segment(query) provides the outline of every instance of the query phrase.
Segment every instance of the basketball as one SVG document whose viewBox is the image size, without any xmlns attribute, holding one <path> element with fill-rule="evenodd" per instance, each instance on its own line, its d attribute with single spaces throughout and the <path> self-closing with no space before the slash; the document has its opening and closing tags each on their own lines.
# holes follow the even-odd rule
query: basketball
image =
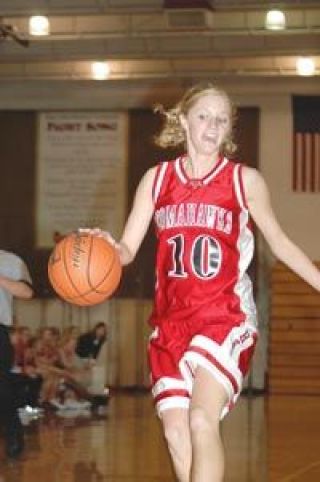
<svg viewBox="0 0 320 482">
<path fill-rule="evenodd" d="M 98 304 L 104 301 L 112 295 L 118 286 L 120 281 L 122 269 L 118 253 L 114 247 L 107 241 L 103 238 L 86 233 L 73 233 L 68 235 L 57 243 L 49 258 L 48 267 L 48 274 L 49 280 L 56 293 L 62 298 L 70 303 L 81 306 L 90 306 Z"/>
</svg>

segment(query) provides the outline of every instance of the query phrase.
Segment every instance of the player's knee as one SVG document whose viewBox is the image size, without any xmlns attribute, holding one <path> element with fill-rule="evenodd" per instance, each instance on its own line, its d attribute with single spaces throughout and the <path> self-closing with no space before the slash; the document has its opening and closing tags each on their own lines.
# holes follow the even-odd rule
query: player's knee
<svg viewBox="0 0 320 482">
<path fill-rule="evenodd" d="M 186 432 L 185 428 L 182 423 L 174 422 L 176 423 L 171 423 L 164 426 L 164 435 L 168 446 L 171 452 L 178 453 L 182 452 L 184 447 L 186 443 Z"/>
<path fill-rule="evenodd" d="M 209 413 L 207 410 L 201 407 L 193 407 L 190 411 L 190 429 L 192 436 L 199 434 L 207 433 L 211 433 L 219 430 L 219 416 L 214 414 Z"/>
</svg>

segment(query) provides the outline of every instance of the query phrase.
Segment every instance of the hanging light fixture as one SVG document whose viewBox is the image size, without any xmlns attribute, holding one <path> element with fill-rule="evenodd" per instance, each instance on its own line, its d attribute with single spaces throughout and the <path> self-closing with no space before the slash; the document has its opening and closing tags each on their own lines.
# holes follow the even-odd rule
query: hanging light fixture
<svg viewBox="0 0 320 482">
<path fill-rule="evenodd" d="M 110 66 L 108 62 L 104 62 L 98 61 L 100 62 L 92 62 L 91 67 L 92 77 L 97 80 L 104 80 L 108 78 L 110 73 Z"/>
<path fill-rule="evenodd" d="M 29 22 L 29 31 L 30 35 L 39 36 L 44 36 L 49 35 L 50 31 L 50 27 L 49 20 L 46 16 L 42 16 L 39 15 L 30 17 Z"/>
<path fill-rule="evenodd" d="M 286 18 L 284 13 L 280 10 L 271 10 L 267 12 L 265 20 L 265 28 L 269 30 L 281 30 L 285 29 L 286 25 Z"/>
<path fill-rule="evenodd" d="M 297 73 L 302 76 L 310 76 L 314 75 L 315 71 L 315 64 L 314 60 L 310 57 L 301 57 L 297 59 L 296 64 Z"/>
</svg>

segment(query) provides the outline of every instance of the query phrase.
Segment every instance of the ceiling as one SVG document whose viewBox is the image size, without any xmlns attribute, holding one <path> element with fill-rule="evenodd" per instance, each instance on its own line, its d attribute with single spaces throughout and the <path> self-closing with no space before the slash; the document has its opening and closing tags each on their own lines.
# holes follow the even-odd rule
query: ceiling
<svg viewBox="0 0 320 482">
<path fill-rule="evenodd" d="M 211 75 L 220 76 L 284 77 L 296 75 L 295 64 L 297 56 L 311 55 L 316 63 L 316 75 L 320 75 L 320 0 L 307 1 L 295 0 L 279 2 L 287 20 L 287 29 L 282 31 L 268 31 L 264 29 L 265 11 L 278 6 L 278 2 L 242 0 L 42 0 L 1 0 L 2 24 L 10 25 L 23 37 L 31 41 L 27 49 L 7 37 L 0 39 L 0 81 L 17 80 L 83 80 L 91 78 L 91 61 L 109 60 L 111 69 L 110 80 L 133 80 L 182 78 L 191 74 L 199 77 Z M 28 35 L 28 20 L 30 15 L 43 14 L 50 18 L 51 34 L 47 37 L 32 37 Z"/>
</svg>

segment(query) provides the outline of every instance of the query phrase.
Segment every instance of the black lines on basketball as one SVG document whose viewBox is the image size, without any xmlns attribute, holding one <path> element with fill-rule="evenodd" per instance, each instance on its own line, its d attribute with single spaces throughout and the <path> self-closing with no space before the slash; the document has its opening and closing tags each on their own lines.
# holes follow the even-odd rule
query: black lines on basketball
<svg viewBox="0 0 320 482">
<path fill-rule="evenodd" d="M 69 272 L 69 268 L 67 268 L 71 265 L 69 263 L 71 259 L 71 263 L 72 261 L 72 255 L 70 259 L 70 255 L 70 254 L 67 248 L 68 248 L 68 245 L 66 244 L 62 247 L 64 247 L 63 252 L 63 261 L 65 272 L 69 280 L 71 285 L 78 294 L 78 295 L 82 296 L 82 294 L 77 288 Z"/>
<path fill-rule="evenodd" d="M 48 263 L 48 272 L 50 281 L 59 296 L 72 303 L 82 306 L 88 306 L 100 303 L 112 295 L 116 289 L 120 281 L 122 269 L 118 253 L 114 247 L 103 238 L 87 234 L 70 234 L 57 244 L 51 256 L 57 257 L 60 256 L 60 262 L 56 263 Z"/>
<path fill-rule="evenodd" d="M 113 270 L 114 263 L 116 258 L 115 257 L 115 253 L 112 253 L 112 257 L 111 262 L 109 265 L 109 269 L 108 270 L 105 274 L 101 281 L 95 286 L 93 286 L 90 277 L 90 263 L 88 263 L 88 281 L 93 290 L 94 290 L 98 293 L 104 293 L 104 291 L 99 291 L 98 289 L 110 275 Z M 106 291 L 106 292 L 107 293 L 109 290 Z"/>
</svg>

